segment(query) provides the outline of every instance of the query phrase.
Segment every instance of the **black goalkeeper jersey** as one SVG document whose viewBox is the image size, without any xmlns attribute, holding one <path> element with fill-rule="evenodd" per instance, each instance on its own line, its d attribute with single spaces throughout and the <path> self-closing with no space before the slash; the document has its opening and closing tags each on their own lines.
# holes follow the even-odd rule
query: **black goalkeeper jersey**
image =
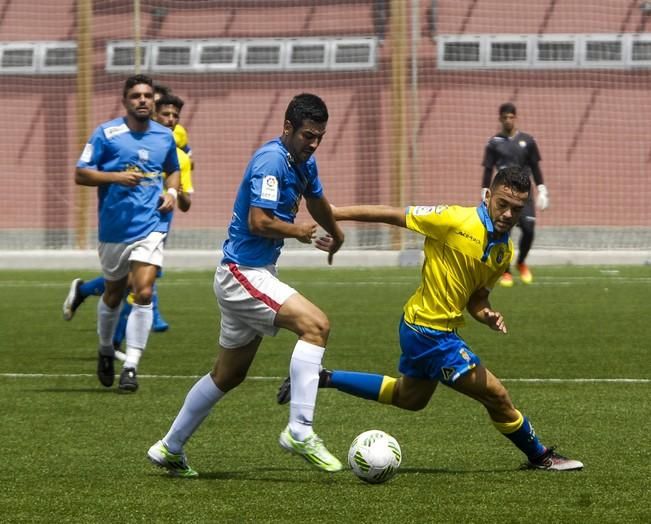
<svg viewBox="0 0 651 524">
<path fill-rule="evenodd" d="M 512 138 L 500 133 L 490 138 L 486 146 L 482 164 L 490 173 L 493 167 L 497 170 L 507 167 L 516 166 L 523 168 L 528 174 L 532 175 L 532 170 L 536 171 L 536 168 L 541 159 L 537 144 L 532 136 L 518 130 Z M 483 180 L 483 187 L 490 187 L 490 180 Z M 543 183 L 536 180 L 535 183 Z"/>
</svg>

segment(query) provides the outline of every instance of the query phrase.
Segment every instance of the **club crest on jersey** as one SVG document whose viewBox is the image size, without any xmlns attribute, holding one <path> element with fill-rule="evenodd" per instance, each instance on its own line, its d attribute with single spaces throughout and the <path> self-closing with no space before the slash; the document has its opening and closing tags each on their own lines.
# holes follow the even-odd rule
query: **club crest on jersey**
<svg viewBox="0 0 651 524">
<path fill-rule="evenodd" d="M 497 252 L 496 259 L 497 264 L 501 264 L 504 258 L 505 252 L 504 248 L 500 246 L 500 247 Z"/>
<path fill-rule="evenodd" d="M 263 177 L 261 191 L 261 199 L 268 200 L 277 201 L 278 197 L 278 183 L 277 178 L 273 176 L 268 175 Z"/>
<path fill-rule="evenodd" d="M 145 149 L 139 149 L 138 152 L 138 156 L 140 161 L 145 162 L 149 160 L 149 151 Z"/>
</svg>

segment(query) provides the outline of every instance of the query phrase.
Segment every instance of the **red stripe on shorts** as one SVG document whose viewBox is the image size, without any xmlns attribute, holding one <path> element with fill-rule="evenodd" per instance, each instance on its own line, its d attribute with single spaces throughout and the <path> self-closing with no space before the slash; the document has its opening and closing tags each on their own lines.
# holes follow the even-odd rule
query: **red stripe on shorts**
<svg viewBox="0 0 651 524">
<path fill-rule="evenodd" d="M 238 281 L 252 297 L 263 302 L 276 312 L 281 308 L 281 304 L 278 303 L 270 297 L 254 287 L 248 279 L 239 270 L 236 264 L 229 262 L 228 267 L 231 272 Z"/>
</svg>

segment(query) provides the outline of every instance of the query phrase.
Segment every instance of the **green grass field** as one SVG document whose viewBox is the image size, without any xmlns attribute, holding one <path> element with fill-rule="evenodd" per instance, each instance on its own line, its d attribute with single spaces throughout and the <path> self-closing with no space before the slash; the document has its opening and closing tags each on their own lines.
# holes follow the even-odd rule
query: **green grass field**
<svg viewBox="0 0 651 524">
<path fill-rule="evenodd" d="M 510 334 L 503 336 L 471 321 L 461 333 L 486 366 L 503 379 L 518 407 L 531 419 L 544 443 L 586 463 L 584 471 L 564 473 L 518 470 L 524 457 L 493 428 L 480 405 L 441 386 L 427 409 L 413 414 L 327 390 L 319 394 L 315 428 L 332 451 L 343 459 L 355 434 L 376 427 L 395 435 L 403 449 L 403 467 L 391 482 L 375 486 L 362 483 L 348 471 L 325 475 L 279 449 L 276 438 L 287 422 L 287 407 L 275 404 L 276 387 L 287 372 L 294 337 L 286 332 L 264 341 L 247 381 L 218 405 L 187 446 L 190 464 L 201 473 L 199 480 L 172 479 L 150 465 L 145 456 L 148 447 L 165 433 L 192 383 L 210 369 L 216 346 L 219 322 L 210 272 L 167 272 L 159 286 L 163 313 L 172 326 L 168 333 L 152 334 L 140 367 L 140 391 L 126 396 L 102 387 L 96 379 L 95 297 L 88 300 L 70 323 L 62 321 L 60 309 L 73 272 L 0 271 L 0 386 L 3 471 L 0 477 L 0 522 L 234 522 L 403 522 L 505 523 L 518 522 L 618 523 L 651 522 L 649 419 L 651 412 L 650 315 L 651 267 L 589 268 L 539 268 L 533 285 L 494 290 L 491 302 L 505 315 Z M 363 270 L 284 270 L 280 275 L 328 313 L 333 329 L 325 362 L 327 366 L 395 374 L 398 356 L 397 327 L 402 305 L 419 281 L 418 268 Z"/>
</svg>

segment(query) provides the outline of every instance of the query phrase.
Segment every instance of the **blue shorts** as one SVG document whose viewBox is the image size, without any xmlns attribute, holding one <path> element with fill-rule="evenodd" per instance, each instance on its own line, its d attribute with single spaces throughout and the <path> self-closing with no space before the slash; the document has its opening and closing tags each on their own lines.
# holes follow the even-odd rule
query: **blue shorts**
<svg viewBox="0 0 651 524">
<path fill-rule="evenodd" d="M 480 359 L 471 351 L 463 340 L 455 331 L 451 332 L 441 331 L 406 323 L 403 318 L 400 323 L 399 330 L 400 345 L 402 352 L 399 363 L 399 371 L 404 375 L 411 378 L 440 381 L 446 384 L 450 384 L 454 382 L 461 376 L 480 364 Z"/>
</svg>

